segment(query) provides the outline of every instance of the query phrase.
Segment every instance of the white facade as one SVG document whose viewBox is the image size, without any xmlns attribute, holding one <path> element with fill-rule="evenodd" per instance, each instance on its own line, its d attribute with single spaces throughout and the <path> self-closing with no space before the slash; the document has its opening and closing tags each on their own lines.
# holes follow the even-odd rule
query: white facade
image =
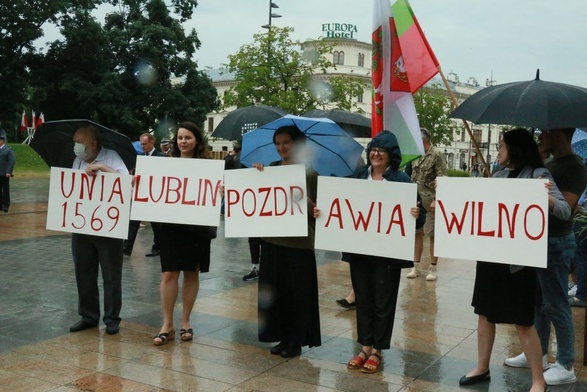
<svg viewBox="0 0 587 392">
<path fill-rule="evenodd" d="M 315 74 L 318 80 L 326 80 L 330 77 L 341 75 L 351 75 L 364 79 L 368 86 L 360 97 L 355 98 L 357 107 L 364 111 L 364 116 L 370 119 L 371 111 L 371 61 L 372 57 L 371 44 L 351 39 L 328 39 L 327 42 L 333 46 L 331 56 L 329 60 L 336 64 L 334 68 L 329 68 L 325 74 Z M 454 142 L 448 146 L 441 145 L 436 147 L 444 152 L 450 169 L 461 169 L 465 163 L 469 170 L 476 163 L 480 163 L 471 140 L 461 120 L 455 120 L 458 125 L 459 132 L 453 135 Z M 489 165 L 496 159 L 499 140 L 502 131 L 500 126 L 476 125 L 469 125 L 478 143 L 482 155 Z M 214 151 L 228 151 L 232 149 L 232 142 L 222 139 L 217 139 L 210 136 L 222 119 L 237 107 L 229 107 L 219 111 L 208 114 L 204 129 L 209 138 L 209 142 Z M 481 89 L 474 78 L 469 78 L 466 83 L 460 82 L 458 76 L 453 73 L 449 73 L 448 82 L 459 103 Z M 225 67 L 217 69 L 209 69 L 205 71 L 212 80 L 221 100 L 227 90 L 235 84 L 234 77 Z M 427 85 L 440 84 L 444 89 L 444 84 L 438 75 L 430 81 Z M 371 139 L 359 138 L 358 142 L 365 146 Z M 311 46 L 314 41 L 306 41 L 303 46 Z"/>
</svg>

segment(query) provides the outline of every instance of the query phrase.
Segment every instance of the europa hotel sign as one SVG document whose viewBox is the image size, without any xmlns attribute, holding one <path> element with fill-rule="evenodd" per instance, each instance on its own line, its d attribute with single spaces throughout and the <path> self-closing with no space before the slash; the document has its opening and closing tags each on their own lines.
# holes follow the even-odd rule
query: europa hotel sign
<svg viewBox="0 0 587 392">
<path fill-rule="evenodd" d="M 351 39 L 355 39 L 355 34 L 357 33 L 357 29 L 356 25 L 351 24 L 339 23 L 323 23 L 322 26 L 322 31 L 325 35 L 326 38 L 336 38 Z"/>
</svg>

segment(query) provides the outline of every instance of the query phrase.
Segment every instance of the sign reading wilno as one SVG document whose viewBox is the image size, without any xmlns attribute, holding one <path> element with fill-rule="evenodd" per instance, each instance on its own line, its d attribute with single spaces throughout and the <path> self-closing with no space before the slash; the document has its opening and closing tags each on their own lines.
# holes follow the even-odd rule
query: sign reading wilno
<svg viewBox="0 0 587 392">
<path fill-rule="evenodd" d="M 323 23 L 322 26 L 322 31 L 326 38 L 335 38 L 352 39 L 356 39 L 355 35 L 358 31 L 356 25 L 344 23 Z"/>
<path fill-rule="evenodd" d="M 435 255 L 441 257 L 479 260 L 483 261 L 546 268 L 548 236 L 548 193 L 545 187 L 545 180 L 535 179 L 478 179 L 439 177 L 437 181 L 435 231 Z"/>
</svg>

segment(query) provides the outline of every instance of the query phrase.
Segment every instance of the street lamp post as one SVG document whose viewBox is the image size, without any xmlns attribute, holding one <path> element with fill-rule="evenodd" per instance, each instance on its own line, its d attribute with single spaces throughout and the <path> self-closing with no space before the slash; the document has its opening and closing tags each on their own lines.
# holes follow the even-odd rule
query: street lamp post
<svg viewBox="0 0 587 392">
<path fill-rule="evenodd" d="M 269 1 L 269 23 L 260 27 L 270 30 L 272 25 L 272 18 L 279 18 L 283 16 L 276 14 L 272 12 L 272 8 L 279 8 L 279 6 L 270 0 Z"/>
</svg>

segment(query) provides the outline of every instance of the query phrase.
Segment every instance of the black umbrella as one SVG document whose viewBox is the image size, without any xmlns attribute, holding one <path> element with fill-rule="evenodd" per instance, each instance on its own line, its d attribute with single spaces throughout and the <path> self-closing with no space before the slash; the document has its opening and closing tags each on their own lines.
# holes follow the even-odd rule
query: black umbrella
<svg viewBox="0 0 587 392">
<path fill-rule="evenodd" d="M 73 150 L 73 135 L 76 130 L 83 126 L 92 125 L 100 129 L 101 141 L 103 147 L 114 150 L 120 155 L 129 171 L 135 168 L 137 154 L 130 139 L 126 136 L 89 120 L 81 119 L 49 121 L 43 123 L 41 127 L 36 131 L 30 145 L 41 157 L 49 166 L 71 168 L 75 157 Z"/>
<path fill-rule="evenodd" d="M 320 118 L 327 118 L 335 122 L 352 137 L 371 138 L 371 119 L 363 116 L 359 114 L 336 109 L 326 110 L 315 109 L 307 112 L 302 115 L 303 117 Z"/>
<path fill-rule="evenodd" d="M 498 124 L 533 127 L 547 130 L 550 129 L 587 127 L 587 89 L 572 85 L 539 80 L 539 71 L 537 71 L 535 79 L 530 81 L 514 82 L 486 88 L 472 95 L 462 103 L 451 113 L 450 117 L 465 119 L 477 124 Z"/>
<path fill-rule="evenodd" d="M 288 113 L 282 109 L 263 105 L 257 105 L 237 109 L 229 113 L 218 125 L 211 136 L 216 138 L 220 138 L 228 140 L 242 140 L 243 135 L 272 121 L 282 117 Z"/>
</svg>

